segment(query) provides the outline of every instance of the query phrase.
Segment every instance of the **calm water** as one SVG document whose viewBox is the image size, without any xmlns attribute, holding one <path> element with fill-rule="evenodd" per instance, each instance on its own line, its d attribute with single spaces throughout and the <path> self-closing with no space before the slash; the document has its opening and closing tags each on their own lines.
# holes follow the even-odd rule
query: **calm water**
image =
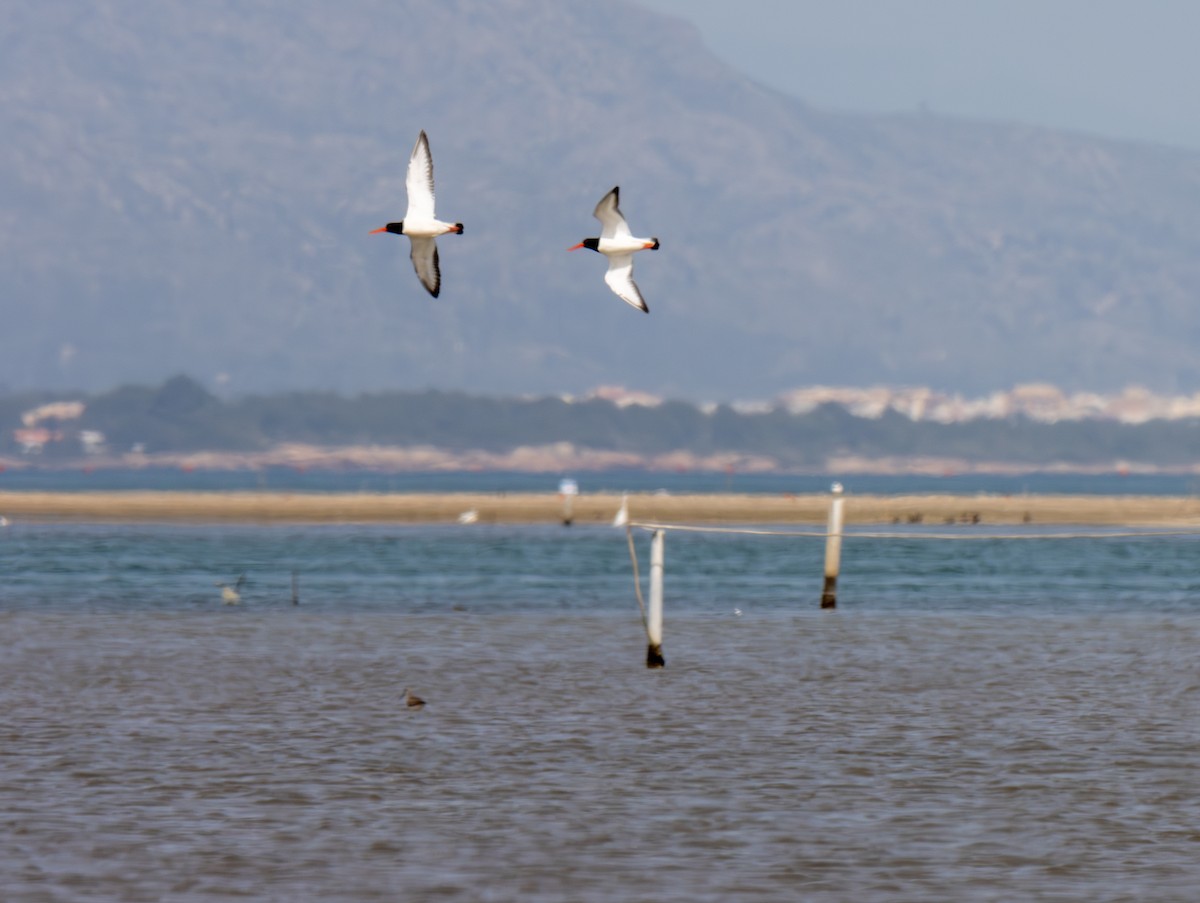
<svg viewBox="0 0 1200 903">
<path fill-rule="evenodd" d="M 262 489 L 315 492 L 555 492 L 561 476 L 575 477 L 582 492 L 659 491 L 679 492 L 804 493 L 827 491 L 832 478 L 827 475 L 687 472 L 612 471 L 559 474 L 510 472 L 383 473 L 366 471 L 307 471 L 278 467 L 251 471 L 183 470 L 176 468 L 148 468 L 125 470 L 62 470 L 38 468 L 0 470 L 0 491 L 54 490 L 59 491 L 139 489 L 209 491 Z M 1183 495 L 1200 495 L 1200 476 L 1184 474 L 1076 474 L 1034 473 L 1008 476 L 981 474 L 948 475 L 944 476 L 853 474 L 838 476 L 851 492 L 878 494 L 932 493 L 1023 493 Z"/>
<path fill-rule="evenodd" d="M 1194 900 L 1200 883 L 1200 538 L 1001 541 L 847 540 L 837 612 L 818 611 L 822 549 L 819 540 L 668 535 L 666 549 L 665 671 L 648 671 L 624 533 L 595 527 L 102 527 L 18 524 L 0 531 L 0 893 L 5 901 L 133 900 L 772 901 Z M 215 583 L 245 573 L 241 605 L 224 606 Z M 404 710 L 405 685 L 430 702 L 423 711 Z M 300 605 L 291 604 L 291 573 L 298 574 Z"/>
</svg>

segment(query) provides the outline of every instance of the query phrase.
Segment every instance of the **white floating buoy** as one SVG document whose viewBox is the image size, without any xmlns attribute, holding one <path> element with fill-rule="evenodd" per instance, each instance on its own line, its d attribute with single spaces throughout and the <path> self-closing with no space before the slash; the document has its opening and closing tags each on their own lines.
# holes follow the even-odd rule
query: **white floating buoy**
<svg viewBox="0 0 1200 903">
<path fill-rule="evenodd" d="M 458 523 L 463 524 L 472 524 L 478 522 L 478 511 L 475 509 L 470 509 L 458 515 Z"/>
<path fill-rule="evenodd" d="M 562 503 L 562 522 L 564 526 L 571 526 L 573 519 L 573 500 L 579 494 L 578 483 L 573 479 L 565 478 L 560 481 L 559 488 L 559 497 Z"/>
</svg>

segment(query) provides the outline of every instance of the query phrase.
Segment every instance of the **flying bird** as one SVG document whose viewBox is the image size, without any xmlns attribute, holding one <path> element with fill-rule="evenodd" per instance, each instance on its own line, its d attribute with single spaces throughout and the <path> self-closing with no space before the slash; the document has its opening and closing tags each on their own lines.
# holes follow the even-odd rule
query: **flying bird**
<svg viewBox="0 0 1200 903">
<path fill-rule="evenodd" d="M 463 234 L 463 224 L 436 220 L 433 163 L 426 132 L 422 129 L 413 149 L 408 166 L 406 181 L 408 204 L 404 219 L 373 230 L 370 234 L 385 232 L 409 237 L 411 244 L 411 258 L 418 278 L 433 297 L 439 297 L 441 279 L 436 236 L 450 233 Z"/>
<path fill-rule="evenodd" d="M 592 213 L 602 224 L 601 236 L 597 238 L 587 238 L 567 250 L 587 248 L 605 255 L 608 259 L 608 267 L 604 280 L 613 292 L 630 305 L 646 313 L 649 309 L 632 277 L 633 253 L 643 250 L 657 250 L 660 245 L 658 238 L 639 238 L 633 236 L 619 208 L 619 185 L 601 199 Z"/>
</svg>

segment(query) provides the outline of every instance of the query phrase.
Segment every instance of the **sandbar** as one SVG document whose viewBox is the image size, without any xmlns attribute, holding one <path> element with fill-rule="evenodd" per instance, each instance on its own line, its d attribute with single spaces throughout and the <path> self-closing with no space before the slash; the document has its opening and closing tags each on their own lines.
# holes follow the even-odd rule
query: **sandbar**
<svg viewBox="0 0 1200 903">
<path fill-rule="evenodd" d="M 9 521 L 118 523 L 123 522 L 236 523 L 455 523 L 464 512 L 475 512 L 475 524 L 561 523 L 566 513 L 563 500 L 554 493 L 312 493 L 262 491 L 186 492 L 133 490 L 64 492 L 0 491 L 0 515 Z M 1063 525 L 1112 525 L 1162 527 L 1200 526 L 1200 498 L 1177 496 L 1034 494 L 1006 495 L 992 494 L 850 495 L 846 496 L 845 519 L 848 524 L 1003 525 L 1028 523 Z M 628 497 L 629 518 L 634 521 L 686 524 L 824 524 L 831 498 L 828 494 L 685 494 L 631 493 Z M 617 493 L 587 493 L 573 498 L 569 515 L 575 524 L 611 524 L 622 500 Z"/>
</svg>

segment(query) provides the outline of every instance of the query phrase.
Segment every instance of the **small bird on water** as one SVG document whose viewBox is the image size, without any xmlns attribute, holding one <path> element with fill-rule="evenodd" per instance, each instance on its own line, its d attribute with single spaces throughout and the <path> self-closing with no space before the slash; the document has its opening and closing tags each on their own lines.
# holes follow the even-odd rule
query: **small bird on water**
<svg viewBox="0 0 1200 903">
<path fill-rule="evenodd" d="M 237 579 L 233 586 L 218 581 L 215 585 L 221 588 L 221 593 L 224 604 L 229 605 L 236 605 L 240 604 L 240 589 L 245 580 L 245 575 L 241 574 Z"/>
<path fill-rule="evenodd" d="M 418 277 L 429 293 L 435 298 L 439 296 L 441 279 L 436 237 L 448 233 L 463 234 L 463 223 L 448 223 L 436 219 L 433 164 L 426 132 L 422 130 L 413 149 L 408 166 L 406 178 L 408 204 L 404 219 L 373 230 L 370 234 L 385 232 L 409 237 L 411 244 L 410 256 Z"/>
<path fill-rule="evenodd" d="M 405 702 L 406 706 L 411 709 L 418 709 L 423 708 L 426 704 L 424 700 L 414 694 L 407 688 L 404 689 Z"/>
<path fill-rule="evenodd" d="M 592 213 L 602 224 L 601 236 L 585 239 L 567 250 L 587 248 L 605 255 L 608 259 L 608 268 L 604 278 L 611 290 L 627 303 L 648 314 L 648 307 L 632 277 L 633 253 L 642 250 L 656 250 L 661 246 L 657 238 L 639 238 L 633 236 L 619 208 L 619 185 L 601 199 Z"/>
</svg>

